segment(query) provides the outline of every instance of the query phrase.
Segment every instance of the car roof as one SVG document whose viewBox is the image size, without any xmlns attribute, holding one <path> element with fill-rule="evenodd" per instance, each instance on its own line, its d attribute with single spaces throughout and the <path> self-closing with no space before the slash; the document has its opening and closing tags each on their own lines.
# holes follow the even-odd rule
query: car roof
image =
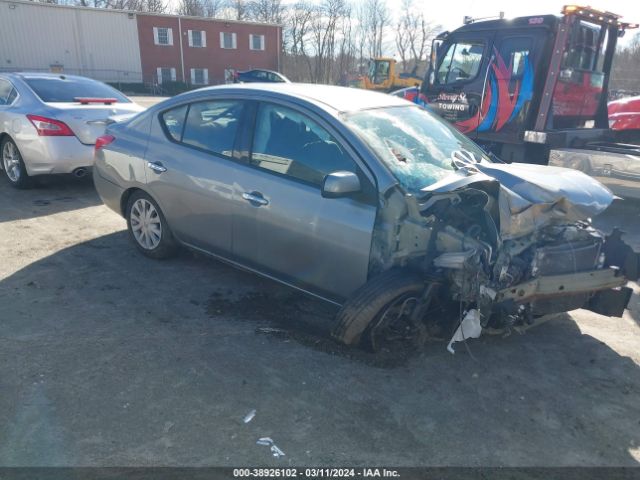
<svg viewBox="0 0 640 480">
<path fill-rule="evenodd" d="M 324 108 L 340 112 L 349 112 L 377 108 L 397 106 L 408 106 L 408 101 L 391 95 L 355 88 L 325 85 L 296 83 L 253 83 L 249 84 L 243 84 L 223 85 L 205 88 L 198 91 L 226 92 L 233 93 L 242 92 L 281 96 L 288 96 L 309 101 Z"/>
</svg>

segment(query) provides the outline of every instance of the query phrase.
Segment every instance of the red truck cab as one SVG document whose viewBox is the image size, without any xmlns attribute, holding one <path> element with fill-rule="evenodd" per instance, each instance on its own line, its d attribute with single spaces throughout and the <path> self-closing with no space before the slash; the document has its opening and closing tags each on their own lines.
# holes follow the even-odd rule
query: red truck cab
<svg viewBox="0 0 640 480">
<path fill-rule="evenodd" d="M 425 105 L 452 123 L 461 131 L 504 160 L 534 163 L 547 163 L 552 148 L 581 147 L 596 142 L 613 141 L 607 114 L 607 97 L 609 77 L 617 40 L 630 25 L 621 22 L 619 15 L 578 6 L 564 6 L 561 16 L 547 15 L 469 22 L 452 32 L 444 32 L 434 40 L 430 65 L 419 91 L 407 91 L 404 97 Z"/>
</svg>

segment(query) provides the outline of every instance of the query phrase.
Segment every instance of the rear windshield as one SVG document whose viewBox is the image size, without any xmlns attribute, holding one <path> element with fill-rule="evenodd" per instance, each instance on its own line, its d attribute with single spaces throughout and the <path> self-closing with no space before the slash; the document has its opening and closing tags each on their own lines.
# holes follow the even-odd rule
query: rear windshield
<svg viewBox="0 0 640 480">
<path fill-rule="evenodd" d="M 23 79 L 42 101 L 47 102 L 59 102 L 74 103 L 76 98 L 115 98 L 118 102 L 127 103 L 131 103 L 125 96 L 113 88 L 105 84 L 91 79 L 83 78 L 51 77 L 46 78 L 28 77 Z"/>
</svg>

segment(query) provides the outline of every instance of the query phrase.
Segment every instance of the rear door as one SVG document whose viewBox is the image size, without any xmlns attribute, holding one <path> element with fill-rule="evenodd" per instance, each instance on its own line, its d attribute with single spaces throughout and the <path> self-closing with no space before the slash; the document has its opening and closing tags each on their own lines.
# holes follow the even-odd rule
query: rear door
<svg viewBox="0 0 640 480">
<path fill-rule="evenodd" d="M 256 107 L 255 131 L 247 164 L 243 165 L 236 178 L 234 197 L 237 205 L 233 228 L 233 250 L 236 257 L 244 264 L 289 283 L 332 299 L 342 299 L 367 280 L 372 233 L 376 214 L 376 197 L 373 185 L 358 166 L 354 153 L 343 143 L 329 125 L 317 118 L 292 106 L 261 102 Z M 323 198 L 321 191 L 321 185 L 325 175 L 332 172 L 347 170 L 360 176 L 363 192 L 351 198 Z"/>
<path fill-rule="evenodd" d="M 494 33 L 485 31 L 452 34 L 441 46 L 438 52 L 439 60 L 431 77 L 424 84 L 422 91 L 425 100 L 433 110 L 446 120 L 452 123 L 462 132 L 473 138 L 477 137 L 477 130 L 483 116 L 487 115 L 491 101 L 490 96 L 483 95 L 483 90 L 487 80 L 487 68 L 491 60 L 491 49 Z"/>
<path fill-rule="evenodd" d="M 241 100 L 225 99 L 211 99 L 177 106 L 160 113 L 150 139 L 146 155 L 146 177 L 149 190 L 159 203 L 176 236 L 186 243 L 202 250 L 227 257 L 231 251 L 233 196 L 233 185 L 238 165 L 234 160 L 236 137 L 244 118 L 245 102 Z"/>
</svg>

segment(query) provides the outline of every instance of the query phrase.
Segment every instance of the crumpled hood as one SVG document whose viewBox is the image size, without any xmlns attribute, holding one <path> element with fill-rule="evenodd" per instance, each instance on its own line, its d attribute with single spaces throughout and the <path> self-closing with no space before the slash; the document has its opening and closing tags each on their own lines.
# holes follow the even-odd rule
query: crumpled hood
<svg viewBox="0 0 640 480">
<path fill-rule="evenodd" d="M 614 195 L 598 181 L 581 172 L 567 168 L 516 163 L 508 164 L 494 163 L 476 163 L 422 190 L 431 193 L 450 192 L 477 182 L 499 182 L 500 231 L 503 239 L 520 237 L 552 223 L 564 223 L 585 220 L 601 213 L 613 202 Z"/>
</svg>

